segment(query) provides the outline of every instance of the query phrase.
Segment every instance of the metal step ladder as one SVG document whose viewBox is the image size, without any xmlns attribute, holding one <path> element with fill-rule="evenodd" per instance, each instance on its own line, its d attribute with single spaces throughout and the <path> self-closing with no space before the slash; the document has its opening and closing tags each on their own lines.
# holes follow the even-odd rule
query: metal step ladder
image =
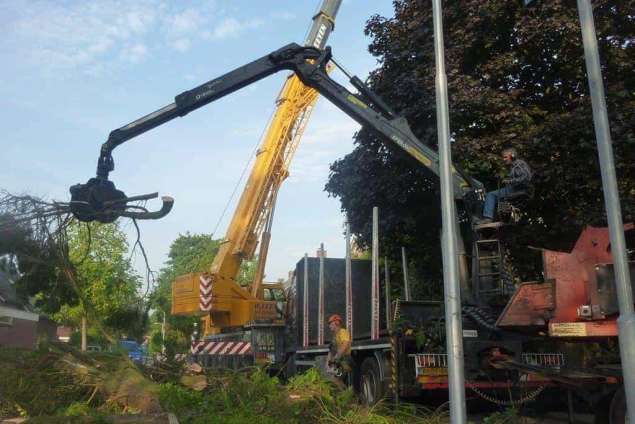
<svg viewBox="0 0 635 424">
<path fill-rule="evenodd" d="M 499 238 L 488 238 L 476 240 L 473 247 L 473 282 L 479 299 L 484 300 L 494 296 L 505 294 L 505 288 L 503 284 L 502 273 L 503 262 L 501 244 Z"/>
</svg>

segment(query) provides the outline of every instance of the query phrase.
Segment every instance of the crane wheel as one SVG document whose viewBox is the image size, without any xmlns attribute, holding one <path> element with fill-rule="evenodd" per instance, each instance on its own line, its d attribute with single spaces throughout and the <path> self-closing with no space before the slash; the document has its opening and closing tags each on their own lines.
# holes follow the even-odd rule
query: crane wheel
<svg viewBox="0 0 635 424">
<path fill-rule="evenodd" d="M 609 424 L 626 424 L 628 421 L 626 414 L 626 402 L 624 388 L 622 387 L 616 391 L 610 404 L 609 411 Z"/>
</svg>

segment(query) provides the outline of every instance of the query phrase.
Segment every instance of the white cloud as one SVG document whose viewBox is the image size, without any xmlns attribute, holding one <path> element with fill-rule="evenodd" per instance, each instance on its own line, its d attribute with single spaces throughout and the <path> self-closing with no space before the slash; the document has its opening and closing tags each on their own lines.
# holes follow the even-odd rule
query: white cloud
<svg viewBox="0 0 635 424">
<path fill-rule="evenodd" d="M 108 54 L 119 52 L 122 58 L 138 60 L 147 55 L 147 49 L 143 52 L 136 40 L 148 32 L 156 23 L 155 3 L 151 0 L 134 3 L 130 2 L 108 1 L 96 3 L 88 3 L 80 2 L 75 4 L 48 2 L 12 2 L 3 12 L 12 15 L 11 24 L 5 30 L 6 43 L 26 52 L 26 58 L 30 64 L 39 65 L 51 68 L 93 67 L 98 61 L 102 61 Z"/>
<path fill-rule="evenodd" d="M 173 40 L 168 42 L 168 45 L 174 49 L 180 52 L 185 52 L 189 50 L 191 46 L 191 41 L 187 38 L 178 38 L 180 39 Z"/>
<path fill-rule="evenodd" d="M 166 34 L 168 46 L 179 52 L 185 52 L 189 50 L 192 44 L 191 38 L 201 35 L 201 26 L 207 24 L 208 18 L 201 12 L 197 10 L 189 8 L 175 14 L 166 16 L 164 20 L 164 33 Z"/>
<path fill-rule="evenodd" d="M 196 32 L 202 24 L 206 22 L 206 18 L 202 16 L 202 14 L 196 10 L 192 9 L 188 9 L 167 18 L 169 31 L 179 34 Z"/>
<path fill-rule="evenodd" d="M 4 60 L 5 51 L 14 57 L 18 51 L 26 66 L 42 67 L 47 70 L 71 70 L 93 74 L 104 73 L 120 64 L 141 63 L 162 45 L 179 52 L 189 51 L 199 40 L 215 41 L 240 36 L 247 32 L 264 26 L 264 19 L 260 17 L 242 19 L 230 16 L 221 17 L 214 2 L 165 2 L 161 0 L 140 0 L 133 2 L 122 0 L 96 0 L 92 2 L 52 2 L 41 0 L 14 0 L 10 2 L 0 2 L 0 23 L 3 27 L 3 37 L 0 41 L 0 60 Z M 271 20 L 293 20 L 293 15 L 287 12 L 273 12 L 268 15 Z"/>
<path fill-rule="evenodd" d="M 206 33 L 207 37 L 213 40 L 219 40 L 238 36 L 248 30 L 257 28 L 263 25 L 264 21 L 258 18 L 242 21 L 230 17 L 223 20 L 210 32 Z"/>
<path fill-rule="evenodd" d="M 279 20 L 292 20 L 296 18 L 296 15 L 290 12 L 286 11 L 275 11 L 277 12 L 272 12 L 270 15 L 272 19 Z"/>
<path fill-rule="evenodd" d="M 140 43 L 136 43 L 124 47 L 121 52 L 121 58 L 125 61 L 131 63 L 139 63 L 143 61 L 148 55 L 148 48 L 144 44 Z"/>
</svg>

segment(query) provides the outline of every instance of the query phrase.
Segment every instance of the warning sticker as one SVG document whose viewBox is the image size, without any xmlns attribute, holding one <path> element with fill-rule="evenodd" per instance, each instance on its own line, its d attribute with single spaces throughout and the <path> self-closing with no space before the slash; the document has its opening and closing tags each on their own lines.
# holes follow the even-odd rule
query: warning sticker
<svg viewBox="0 0 635 424">
<path fill-rule="evenodd" d="M 587 328 L 586 323 L 581 323 L 571 322 L 569 323 L 553 323 L 549 325 L 549 332 L 550 336 L 555 337 L 583 337 L 587 336 Z"/>
</svg>

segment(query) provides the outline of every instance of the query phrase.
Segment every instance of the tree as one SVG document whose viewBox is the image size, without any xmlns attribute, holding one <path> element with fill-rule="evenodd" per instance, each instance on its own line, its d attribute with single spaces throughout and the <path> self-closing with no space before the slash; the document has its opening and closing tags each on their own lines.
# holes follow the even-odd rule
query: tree
<svg viewBox="0 0 635 424">
<path fill-rule="evenodd" d="M 96 222 L 85 224 L 75 222 L 67 228 L 68 240 L 68 256 L 74 267 L 75 280 L 83 302 L 75 304 L 64 304 L 55 317 L 59 320 L 77 326 L 83 317 L 89 316 L 89 323 L 97 321 L 108 330 L 137 339 L 141 338 L 147 323 L 147 306 L 139 296 L 140 278 L 133 270 L 128 254 L 129 248 L 125 235 L 119 228 L 117 223 L 109 224 L 101 224 Z"/>
<path fill-rule="evenodd" d="M 532 219 L 509 234 L 509 244 L 518 247 L 513 256 L 526 255 L 526 245 L 569 249 L 584 225 L 605 225 L 605 218 L 599 170 L 578 17 L 575 2 L 560 0 L 536 2 L 533 8 L 523 8 L 520 2 L 488 2 L 465 0 L 444 4 L 444 22 L 453 150 L 453 160 L 492 190 L 504 169 L 497 157 L 504 146 L 515 146 L 535 170 L 536 196 L 526 210 Z M 383 245 L 389 255 L 395 257 L 400 244 L 408 248 L 420 281 L 438 281 L 440 274 L 440 205 L 437 180 L 400 150 L 379 140 L 374 134 L 362 129 L 355 137 L 355 150 L 332 165 L 326 191 L 340 199 L 357 240 L 365 247 L 369 245 L 371 207 L 379 206 Z M 380 67 L 371 73 L 368 82 L 391 106 L 408 119 L 416 135 L 425 143 L 436 148 L 436 125 L 434 83 L 434 58 L 431 5 L 428 1 L 395 0 L 395 18 L 372 17 L 367 23 L 365 33 L 373 38 L 369 51 L 379 59 Z M 635 94 L 635 24 L 631 11 L 635 9 L 635 0 L 610 1 L 595 1 L 595 15 L 624 219 L 635 219 Z"/>
<path fill-rule="evenodd" d="M 69 284 L 66 278 L 60 270 L 62 263 L 58 244 L 48 230 L 39 228 L 28 221 L 18 222 L 13 213 L 0 214 L 0 255 L 10 274 L 18 277 L 15 284 L 16 292 L 21 302 L 27 304 L 32 301 L 36 309 L 46 314 L 52 314 L 58 312 L 63 304 L 74 305 L 78 303 L 77 295 Z"/>
</svg>

